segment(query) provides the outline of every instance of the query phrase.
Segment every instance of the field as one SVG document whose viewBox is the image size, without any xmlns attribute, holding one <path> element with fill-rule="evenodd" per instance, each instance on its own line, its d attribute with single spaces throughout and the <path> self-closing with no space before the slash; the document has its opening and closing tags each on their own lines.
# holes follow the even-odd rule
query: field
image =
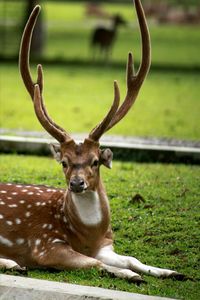
<svg viewBox="0 0 200 300">
<path fill-rule="evenodd" d="M 125 135 L 146 136 L 173 137 L 185 139 L 200 139 L 200 129 L 199 114 L 200 108 L 199 93 L 200 79 L 199 74 L 194 74 L 188 73 L 186 81 L 185 73 L 177 72 L 164 72 L 156 71 L 150 73 L 133 108 L 125 119 L 116 126 L 108 133 Z M 53 66 L 45 65 L 45 89 L 44 93 L 49 113 L 56 122 L 71 132 L 89 132 L 104 116 L 111 104 L 113 97 L 113 79 L 118 79 L 121 89 L 121 98 L 125 97 L 125 68 L 121 69 L 117 69 L 108 67 L 103 68 L 91 67 L 86 68 L 81 67 L 57 65 Z M 36 118 L 33 109 L 31 101 L 24 88 L 18 73 L 17 65 L 1 64 L 0 69 L 5 76 L 2 77 L 0 122 L 1 127 L 13 129 L 32 130 L 43 130 Z"/>
<path fill-rule="evenodd" d="M 36 60 L 39 62 L 44 61 L 45 79 L 45 98 L 50 115 L 60 124 L 71 132 L 87 132 L 100 121 L 109 108 L 113 98 L 113 80 L 118 79 L 121 89 L 121 101 L 124 97 L 126 89 L 125 82 L 125 67 L 128 50 L 133 50 L 136 64 L 140 61 L 140 52 L 141 48 L 138 29 L 132 7 L 128 5 L 105 5 L 106 10 L 113 13 L 120 12 L 129 22 L 128 26 L 120 29 L 119 36 L 113 51 L 111 64 L 105 64 L 100 61 L 93 62 L 90 55 L 89 40 L 92 29 L 98 21 L 86 18 L 84 6 L 77 3 L 59 3 L 45 2 L 43 7 L 46 24 L 46 41 L 43 58 Z M 136 103 L 126 119 L 108 133 L 115 134 L 142 136 L 153 136 L 196 140 L 200 138 L 200 130 L 199 115 L 200 107 L 199 94 L 200 78 L 199 74 L 200 64 L 199 50 L 200 46 L 200 34 L 199 27 L 191 26 L 158 26 L 149 20 L 152 43 L 152 67 Z M 35 118 L 30 100 L 23 86 L 18 70 L 17 63 L 6 63 L 2 61 L 0 65 L 1 81 L 1 91 L 0 100 L 1 104 L 0 119 L 0 126 L 9 129 L 36 130 L 43 130 Z M 11 36 L 6 51 L 7 55 L 14 49 L 19 47 L 20 34 L 12 26 L 7 29 Z M 16 7 L 16 12 L 11 11 L 10 14 L 17 23 L 20 12 L 20 1 Z M 31 67 L 35 76 L 36 62 Z M 56 59 L 61 62 L 56 64 Z"/>
<path fill-rule="evenodd" d="M 77 59 L 85 62 L 91 61 L 90 38 L 93 30 L 97 25 L 102 24 L 102 20 L 86 16 L 86 6 L 78 3 L 51 2 L 45 1 L 42 5 L 42 16 L 45 23 L 44 29 L 45 33 L 45 46 L 43 56 L 47 59 L 63 59 L 76 61 Z M 148 20 L 151 35 L 152 45 L 152 67 L 159 65 L 169 67 L 170 66 L 179 67 L 200 68 L 200 59 L 199 55 L 200 43 L 200 35 L 199 26 L 195 26 L 183 25 L 179 26 L 171 25 L 158 25 L 152 19 Z M 128 51 L 134 51 L 134 55 L 137 62 L 139 62 L 141 45 L 140 44 L 139 31 L 134 10 L 130 0 L 130 5 L 117 4 L 119 5 L 104 4 L 102 8 L 107 12 L 111 14 L 120 13 L 127 22 L 126 26 L 120 28 L 117 40 L 112 55 L 112 62 L 119 63 L 125 63 Z M 6 27 L 6 43 L 2 44 L 0 52 L 5 51 L 5 54 L 10 55 L 18 51 L 21 36 L 20 21 L 24 19 L 22 14 L 24 3 L 20 1 L 12 5 L 12 1 L 8 1 L 6 13 L 7 17 L 7 22 L 11 25 Z M 0 20 L 5 18 L 3 14 L 4 10 L 2 2 L 0 4 Z M 0 32 L 4 28 L 0 22 Z"/>
<path fill-rule="evenodd" d="M 98 286 L 106 288 L 116 289 L 145 294 L 164 296 L 188 300 L 197 300 L 200 292 L 199 277 L 199 216 L 199 201 L 200 193 L 199 189 L 200 167 L 196 166 L 129 163 L 115 162 L 112 171 L 102 168 L 102 173 L 110 201 L 112 216 L 112 226 L 115 236 L 115 248 L 118 253 L 135 256 L 145 263 L 157 266 L 171 268 L 188 275 L 194 279 L 182 282 L 174 281 L 170 279 L 162 280 L 147 276 L 143 276 L 147 283 L 139 286 L 120 279 L 112 278 L 95 270 L 83 271 L 66 271 L 54 273 L 36 270 L 28 272 L 28 276 L 38 278 L 88 285 Z M 59 165 L 50 158 L 25 156 L 2 155 L 0 159 L 1 167 L 1 181 L 10 182 L 45 184 L 60 187 L 65 187 L 63 176 Z M 137 192 L 144 198 L 145 203 L 135 203 L 132 198 Z"/>
</svg>

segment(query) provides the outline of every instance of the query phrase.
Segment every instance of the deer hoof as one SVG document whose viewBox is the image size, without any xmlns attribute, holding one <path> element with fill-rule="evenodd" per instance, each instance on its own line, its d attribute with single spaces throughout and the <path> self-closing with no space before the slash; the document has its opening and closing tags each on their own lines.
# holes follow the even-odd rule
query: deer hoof
<svg viewBox="0 0 200 300">
<path fill-rule="evenodd" d="M 134 276 L 129 279 L 129 281 L 137 284 L 138 285 L 143 284 L 141 283 L 146 283 L 146 281 L 142 279 L 142 277 L 138 275 L 139 276 Z"/>
<path fill-rule="evenodd" d="M 185 275 L 177 272 L 174 272 L 172 273 L 168 276 L 167 277 L 167 278 L 171 278 L 179 281 L 184 281 L 190 278 Z"/>
<path fill-rule="evenodd" d="M 27 275 L 28 273 L 27 268 L 25 267 L 21 267 L 18 265 L 15 266 L 8 270 L 12 271 L 16 271 L 20 273 L 20 274 Z"/>
</svg>

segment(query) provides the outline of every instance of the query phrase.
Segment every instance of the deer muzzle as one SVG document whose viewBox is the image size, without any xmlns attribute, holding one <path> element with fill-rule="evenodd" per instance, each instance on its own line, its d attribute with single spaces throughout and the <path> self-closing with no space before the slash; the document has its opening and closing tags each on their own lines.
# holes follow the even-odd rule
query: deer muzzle
<svg viewBox="0 0 200 300">
<path fill-rule="evenodd" d="M 82 177 L 78 176 L 75 176 L 71 178 L 69 183 L 69 187 L 70 191 L 74 192 L 75 193 L 81 193 L 85 190 L 87 189 L 87 185 L 85 181 Z"/>
</svg>

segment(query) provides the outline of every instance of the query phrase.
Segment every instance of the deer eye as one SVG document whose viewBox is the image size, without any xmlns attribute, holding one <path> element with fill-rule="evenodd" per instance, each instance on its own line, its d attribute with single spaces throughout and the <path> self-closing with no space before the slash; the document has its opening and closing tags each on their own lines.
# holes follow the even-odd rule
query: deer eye
<svg viewBox="0 0 200 300">
<path fill-rule="evenodd" d="M 68 165 L 67 164 L 65 161 L 62 161 L 61 163 L 63 167 L 63 168 L 67 168 Z"/>
<path fill-rule="evenodd" d="M 99 161 L 97 159 L 93 161 L 92 166 L 93 167 L 97 167 L 99 165 Z"/>
</svg>

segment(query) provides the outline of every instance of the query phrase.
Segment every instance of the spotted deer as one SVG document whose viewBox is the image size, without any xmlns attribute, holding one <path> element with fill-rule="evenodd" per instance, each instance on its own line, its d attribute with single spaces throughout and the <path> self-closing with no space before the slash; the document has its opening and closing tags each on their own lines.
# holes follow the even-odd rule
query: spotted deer
<svg viewBox="0 0 200 300">
<path fill-rule="evenodd" d="M 41 185 L 1 184 L 0 201 L 0 265 L 9 268 L 14 267 L 69 269 L 96 267 L 118 277 L 128 279 L 133 282 L 142 282 L 141 273 L 164 278 L 169 277 L 182 278 L 182 275 L 175 271 L 145 265 L 133 257 L 120 255 L 114 252 L 112 231 L 110 221 L 110 209 L 105 189 L 100 176 L 100 165 L 111 168 L 113 154 L 110 149 L 100 150 L 99 139 L 104 133 L 118 123 L 127 113 L 135 101 L 141 86 L 148 72 L 150 64 L 150 39 L 146 20 L 140 0 L 135 0 L 135 5 L 140 27 L 142 43 L 142 57 L 140 66 L 137 74 L 134 72 L 132 54 L 128 54 L 127 73 L 127 93 L 123 103 L 119 106 L 120 95 L 117 81 L 114 82 L 114 98 L 113 103 L 109 111 L 102 121 L 91 131 L 83 143 L 77 144 L 64 129 L 59 126 L 49 117 L 43 101 L 43 79 L 42 66 L 38 64 L 38 74 L 36 84 L 32 79 L 29 68 L 29 52 L 32 33 L 38 15 L 40 11 L 40 5 L 35 7 L 26 25 L 22 39 L 19 60 L 20 70 L 25 86 L 33 101 L 35 113 L 39 121 L 46 131 L 60 143 L 51 146 L 56 160 L 62 164 L 63 171 L 66 178 L 67 186 L 66 190 L 48 187 Z"/>
</svg>

